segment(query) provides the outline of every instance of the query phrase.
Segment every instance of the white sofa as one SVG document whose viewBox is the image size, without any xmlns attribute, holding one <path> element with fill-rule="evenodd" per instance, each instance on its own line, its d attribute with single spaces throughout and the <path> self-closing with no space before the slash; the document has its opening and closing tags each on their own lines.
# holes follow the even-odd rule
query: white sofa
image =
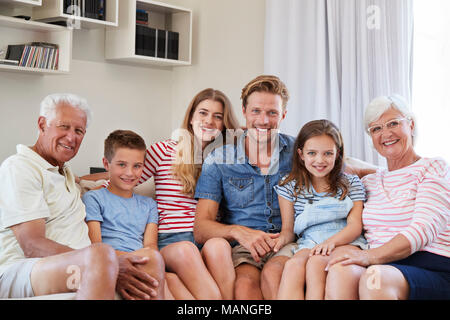
<svg viewBox="0 0 450 320">
<path fill-rule="evenodd" d="M 152 176 L 151 178 L 144 183 L 143 183 L 134 188 L 135 193 L 149 197 L 155 198 L 154 197 L 155 193 L 155 189 L 154 180 Z M 97 188 L 104 184 L 107 181 L 103 180 L 92 181 L 86 180 L 81 180 L 80 184 L 79 184 L 82 196 L 85 192 Z"/>
</svg>

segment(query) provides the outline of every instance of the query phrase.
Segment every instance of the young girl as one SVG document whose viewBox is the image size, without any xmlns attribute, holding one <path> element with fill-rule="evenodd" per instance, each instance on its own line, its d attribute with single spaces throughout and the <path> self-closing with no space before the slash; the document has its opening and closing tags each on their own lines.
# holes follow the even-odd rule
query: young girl
<svg viewBox="0 0 450 320">
<path fill-rule="evenodd" d="M 308 123 L 302 128 L 296 139 L 291 172 L 274 188 L 278 194 L 282 219 L 282 231 L 294 233 L 298 236 L 297 247 L 294 251 L 294 256 L 285 264 L 278 293 L 278 299 L 305 299 L 305 292 L 304 288 L 306 283 L 306 299 L 324 299 L 326 273 L 324 269 L 334 248 L 348 244 L 366 248 L 366 241 L 362 236 L 362 221 L 361 217 L 365 195 L 364 187 L 358 177 L 343 173 L 343 163 L 344 151 L 342 137 L 337 127 L 328 120 L 316 120 Z"/>
</svg>

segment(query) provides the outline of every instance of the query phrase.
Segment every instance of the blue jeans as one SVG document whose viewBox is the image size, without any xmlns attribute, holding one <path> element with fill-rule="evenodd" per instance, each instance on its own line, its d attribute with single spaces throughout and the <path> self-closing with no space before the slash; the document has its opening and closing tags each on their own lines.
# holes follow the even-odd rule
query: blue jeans
<svg viewBox="0 0 450 320">
<path fill-rule="evenodd" d="M 173 243 L 184 241 L 188 241 L 194 243 L 200 251 L 202 247 L 203 246 L 197 243 L 196 243 L 194 239 L 193 232 L 178 232 L 174 233 L 158 233 L 158 246 L 159 250 L 163 249 L 164 247 Z"/>
</svg>

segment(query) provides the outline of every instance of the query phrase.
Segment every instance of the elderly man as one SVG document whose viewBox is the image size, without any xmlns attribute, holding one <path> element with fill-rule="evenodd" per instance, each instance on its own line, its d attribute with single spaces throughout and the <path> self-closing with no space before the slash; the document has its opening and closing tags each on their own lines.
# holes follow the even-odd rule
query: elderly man
<svg viewBox="0 0 450 320">
<path fill-rule="evenodd" d="M 76 155 L 86 132 L 90 119 L 90 110 L 85 100 L 72 94 L 49 95 L 41 102 L 41 111 L 38 120 L 39 136 L 35 145 L 29 147 L 22 145 L 17 145 L 17 153 L 4 161 L 0 168 L 0 280 L 0 298 L 18 298 L 76 291 L 76 299 L 114 299 L 116 284 L 134 291 L 135 287 L 129 285 L 128 281 L 133 275 L 150 283 L 155 280 L 143 272 L 119 275 L 118 261 L 113 249 L 103 244 L 91 244 L 88 235 L 88 230 L 85 220 L 85 209 L 80 197 L 73 173 L 65 163 Z M 141 263 L 145 258 L 127 256 L 121 259 L 120 269 L 129 270 L 133 263 Z M 151 292 L 143 283 L 141 290 Z"/>
</svg>

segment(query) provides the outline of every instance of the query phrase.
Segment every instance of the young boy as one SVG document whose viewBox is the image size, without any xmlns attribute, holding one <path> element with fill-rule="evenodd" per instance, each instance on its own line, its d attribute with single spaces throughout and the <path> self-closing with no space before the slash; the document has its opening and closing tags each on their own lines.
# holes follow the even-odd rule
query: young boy
<svg viewBox="0 0 450 320">
<path fill-rule="evenodd" d="M 131 252 L 139 256 L 150 257 L 145 265 L 136 265 L 159 282 L 153 295 L 145 298 L 158 299 L 164 299 L 164 262 L 157 249 L 158 223 L 158 217 L 157 204 L 153 199 L 133 193 L 133 188 L 137 185 L 143 171 L 146 148 L 144 140 L 137 134 L 131 131 L 121 130 L 116 130 L 109 135 L 105 141 L 103 164 L 109 175 L 110 182 L 108 187 L 87 192 L 82 199 L 86 208 L 86 220 L 89 230 L 89 236 L 92 242 L 103 242 L 112 246 L 116 251 L 117 256 Z M 122 289 L 121 295 L 127 299 L 139 298 L 136 292 L 128 292 Z"/>
</svg>

